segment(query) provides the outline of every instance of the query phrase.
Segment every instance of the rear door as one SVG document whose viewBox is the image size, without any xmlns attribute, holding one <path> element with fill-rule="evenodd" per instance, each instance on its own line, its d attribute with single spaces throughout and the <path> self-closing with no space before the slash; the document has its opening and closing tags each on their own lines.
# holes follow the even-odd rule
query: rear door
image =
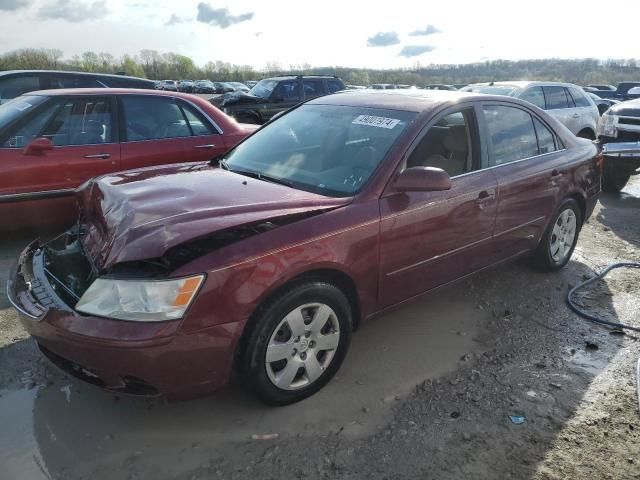
<svg viewBox="0 0 640 480">
<path fill-rule="evenodd" d="M 578 132 L 586 128 L 590 128 L 594 134 L 596 130 L 599 118 L 599 114 L 597 109 L 587 97 L 586 93 L 575 87 L 568 87 L 566 89 L 571 100 L 575 106 L 575 112 L 579 115 Z"/>
<path fill-rule="evenodd" d="M 121 147 L 123 169 L 131 169 L 164 164 L 200 161 L 211 159 L 227 150 L 221 131 L 195 107 L 187 102 L 168 96 L 140 95 L 121 95 L 120 99 L 121 113 L 121 123 L 120 127 L 123 140 Z"/>
<path fill-rule="evenodd" d="M 485 103 L 482 110 L 489 143 L 489 164 L 496 176 L 498 184 L 498 203 L 494 242 L 498 259 L 506 259 L 535 249 L 550 217 L 554 210 L 559 192 L 568 179 L 567 167 L 562 145 L 549 126 L 529 110 L 519 106 L 496 103 Z"/>
<path fill-rule="evenodd" d="M 120 147 L 117 141 L 117 134 L 114 96 L 76 96 L 72 97 L 54 97 L 25 122 L 16 124 L 15 128 L 1 139 L 0 155 L 3 171 L 11 174 L 0 175 L 0 218 L 12 218 L 13 226 L 58 223 L 72 219 L 77 216 L 73 190 L 89 178 L 120 169 Z M 33 140 L 41 137 L 49 139 L 53 145 L 53 149 L 35 154 L 27 154 L 24 149 Z"/>
</svg>

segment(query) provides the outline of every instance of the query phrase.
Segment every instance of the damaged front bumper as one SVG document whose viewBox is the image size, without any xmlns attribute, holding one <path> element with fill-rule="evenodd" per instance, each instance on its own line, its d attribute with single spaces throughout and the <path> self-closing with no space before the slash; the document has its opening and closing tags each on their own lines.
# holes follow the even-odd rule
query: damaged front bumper
<svg viewBox="0 0 640 480">
<path fill-rule="evenodd" d="M 158 322 L 141 322 L 117 320 L 81 314 L 75 311 L 69 301 L 77 292 L 69 292 L 48 268 L 45 248 L 36 240 L 21 253 L 7 283 L 7 297 L 19 314 L 23 326 L 34 339 L 45 356 L 67 373 L 87 382 L 115 392 L 138 395 L 162 395 L 171 400 L 191 398 L 212 392 L 227 384 L 231 372 L 233 356 L 238 337 L 239 322 L 217 325 L 193 332 L 185 332 L 180 328 L 187 319 Z"/>
</svg>

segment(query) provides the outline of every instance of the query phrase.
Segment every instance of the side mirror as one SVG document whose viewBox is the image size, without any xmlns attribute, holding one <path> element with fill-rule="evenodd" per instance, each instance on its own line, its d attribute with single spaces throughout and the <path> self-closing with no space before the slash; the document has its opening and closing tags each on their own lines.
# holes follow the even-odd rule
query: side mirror
<svg viewBox="0 0 640 480">
<path fill-rule="evenodd" d="M 395 190 L 400 192 L 419 191 L 425 192 L 430 191 L 442 191 L 451 189 L 451 180 L 449 176 L 444 170 L 433 167 L 411 167 L 404 170 L 398 177 L 394 185 Z"/>
<path fill-rule="evenodd" d="M 54 146 L 50 139 L 44 137 L 40 137 L 35 139 L 25 147 L 24 152 L 25 155 L 42 155 L 46 151 L 53 150 Z"/>
</svg>

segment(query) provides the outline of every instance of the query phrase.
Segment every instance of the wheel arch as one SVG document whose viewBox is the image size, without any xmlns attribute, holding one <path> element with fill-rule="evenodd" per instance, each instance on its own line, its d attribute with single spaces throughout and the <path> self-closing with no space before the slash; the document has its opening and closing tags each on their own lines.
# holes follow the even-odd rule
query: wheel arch
<svg viewBox="0 0 640 480">
<path fill-rule="evenodd" d="M 583 138 L 587 138 L 591 140 L 595 140 L 596 138 L 596 132 L 589 126 L 583 128 L 575 135 L 578 137 Z"/>
<path fill-rule="evenodd" d="M 259 301 L 258 305 L 250 315 L 245 324 L 237 345 L 234 362 L 234 366 L 233 370 L 237 372 L 237 365 L 238 361 L 243 355 L 252 327 L 259 320 L 261 312 L 281 293 L 298 285 L 315 281 L 325 282 L 333 285 L 344 293 L 348 300 L 352 311 L 353 330 L 357 329 L 360 323 L 361 319 L 360 297 L 354 280 L 348 273 L 334 266 L 321 266 L 300 273 L 282 282 L 276 283 Z"/>
</svg>

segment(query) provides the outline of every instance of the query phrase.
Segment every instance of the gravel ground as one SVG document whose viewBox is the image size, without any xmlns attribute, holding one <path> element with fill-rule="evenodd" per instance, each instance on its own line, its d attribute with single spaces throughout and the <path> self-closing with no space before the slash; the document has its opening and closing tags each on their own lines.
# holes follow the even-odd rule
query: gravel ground
<svg viewBox="0 0 640 480">
<path fill-rule="evenodd" d="M 640 479 L 640 421 L 634 372 L 640 349 L 636 335 L 622 335 L 581 320 L 564 305 L 567 290 L 613 261 L 640 260 L 640 179 L 635 179 L 622 195 L 603 195 L 594 215 L 584 227 L 572 262 L 559 274 L 538 274 L 523 261 L 495 268 L 365 326 L 354 336 L 354 345 L 340 375 L 320 395 L 291 407 L 268 409 L 232 391 L 210 399 L 168 405 L 160 401 L 121 398 L 78 383 L 55 371 L 39 356 L 31 340 L 27 339 L 5 297 L 0 297 L 0 459 L 0 478 L 99 479 L 175 478 L 184 480 L 213 478 L 310 479 Z M 639 271 L 617 270 L 579 295 L 579 302 L 587 309 L 610 319 L 639 325 Z M 0 281 L 4 278 L 23 238 L 0 245 Z M 447 328 L 420 331 L 420 335 L 437 337 L 438 342 L 410 341 L 424 319 Z M 361 357 L 367 357 L 368 371 L 357 367 Z M 437 350 L 437 356 L 429 357 L 427 350 Z"/>
</svg>

